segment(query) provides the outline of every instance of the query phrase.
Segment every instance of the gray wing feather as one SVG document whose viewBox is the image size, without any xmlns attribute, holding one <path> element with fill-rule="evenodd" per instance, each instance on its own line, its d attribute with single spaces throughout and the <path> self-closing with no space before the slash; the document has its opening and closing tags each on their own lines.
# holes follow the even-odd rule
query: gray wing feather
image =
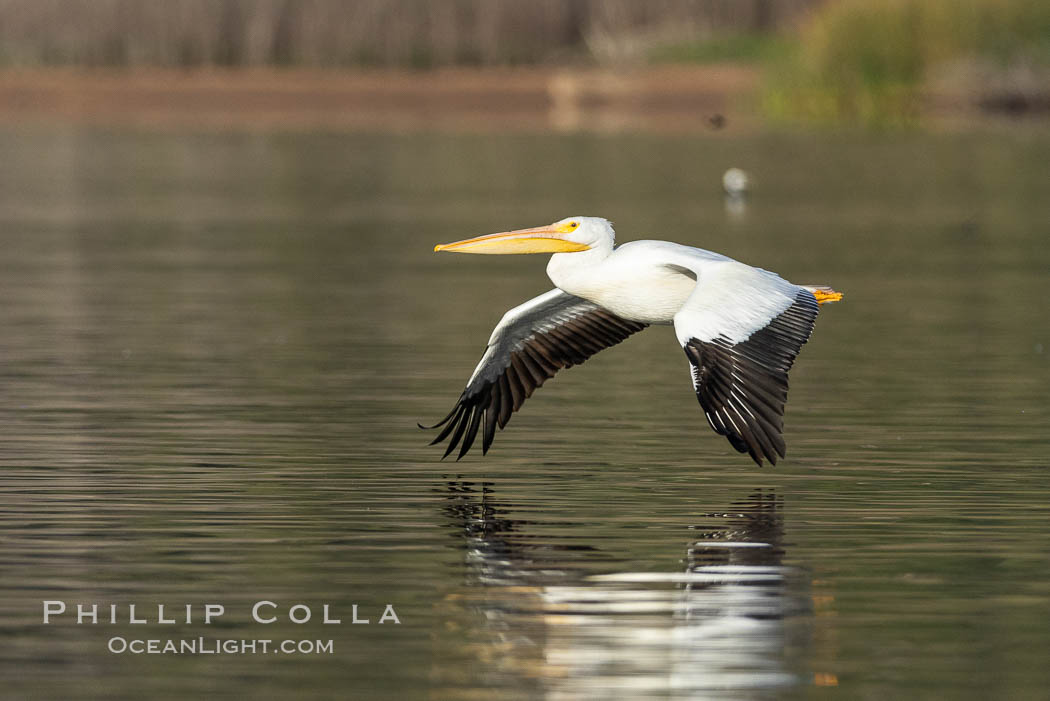
<svg viewBox="0 0 1050 701">
<path fill-rule="evenodd" d="M 497 428 L 504 428 L 512 415 L 536 389 L 562 369 L 582 363 L 597 352 L 617 344 L 648 325 L 626 320 L 591 302 L 555 289 L 508 311 L 493 331 L 486 350 L 458 401 L 446 417 L 430 428 L 444 427 L 431 444 L 436 444 L 451 436 L 445 457 L 460 444 L 459 458 L 463 458 L 481 432 L 483 453 L 487 453 Z"/>
</svg>

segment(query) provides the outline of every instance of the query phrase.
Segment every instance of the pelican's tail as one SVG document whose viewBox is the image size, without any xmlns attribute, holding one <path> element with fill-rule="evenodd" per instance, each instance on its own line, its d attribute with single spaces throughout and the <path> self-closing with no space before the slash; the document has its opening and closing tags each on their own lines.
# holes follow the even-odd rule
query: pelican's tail
<svg viewBox="0 0 1050 701">
<path fill-rule="evenodd" d="M 834 290 L 831 286 L 815 285 L 802 285 L 803 288 L 811 292 L 814 296 L 819 304 L 839 301 L 843 298 L 843 294 Z"/>
</svg>

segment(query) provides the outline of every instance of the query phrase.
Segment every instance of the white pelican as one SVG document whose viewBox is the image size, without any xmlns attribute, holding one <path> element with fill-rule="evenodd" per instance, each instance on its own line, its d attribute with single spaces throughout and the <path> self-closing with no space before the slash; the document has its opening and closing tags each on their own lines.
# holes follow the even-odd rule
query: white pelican
<svg viewBox="0 0 1050 701">
<path fill-rule="evenodd" d="M 612 223 L 602 218 L 575 216 L 541 227 L 491 234 L 435 246 L 435 251 L 487 254 L 553 253 L 546 270 L 556 288 L 508 311 L 491 334 L 486 351 L 450 414 L 430 428 L 444 427 L 431 445 L 451 437 L 445 456 L 461 445 L 457 460 L 467 453 L 481 430 L 483 454 L 490 448 L 497 425 L 501 430 L 534 390 L 560 370 L 577 364 L 652 324 L 674 325 L 678 340 L 691 364 L 693 387 L 710 426 L 740 452 L 747 452 L 758 465 L 785 456 L 783 413 L 787 395 L 789 370 L 802 345 L 808 340 L 821 303 L 841 300 L 842 295 L 826 286 L 796 286 L 775 274 L 705 250 L 663 241 L 633 241 L 615 248 Z"/>
<path fill-rule="evenodd" d="M 748 173 L 739 168 L 734 167 L 727 170 L 723 175 L 722 181 L 724 190 L 727 196 L 734 198 L 744 198 L 750 189 L 751 182 Z"/>
</svg>

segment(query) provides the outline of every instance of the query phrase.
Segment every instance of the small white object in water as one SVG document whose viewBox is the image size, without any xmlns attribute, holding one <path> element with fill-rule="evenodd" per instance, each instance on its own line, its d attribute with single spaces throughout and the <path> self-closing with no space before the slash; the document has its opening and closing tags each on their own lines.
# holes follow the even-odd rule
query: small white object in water
<svg viewBox="0 0 1050 701">
<path fill-rule="evenodd" d="M 732 197 L 742 197 L 748 192 L 750 185 L 750 177 L 746 172 L 739 168 L 734 167 L 727 170 L 723 175 L 722 180 L 724 189 L 727 194 Z"/>
</svg>

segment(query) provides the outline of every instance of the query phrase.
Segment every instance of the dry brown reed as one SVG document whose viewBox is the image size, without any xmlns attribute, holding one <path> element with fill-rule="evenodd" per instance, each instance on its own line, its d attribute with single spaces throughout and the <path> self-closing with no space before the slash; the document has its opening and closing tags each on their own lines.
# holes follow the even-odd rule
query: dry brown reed
<svg viewBox="0 0 1050 701">
<path fill-rule="evenodd" d="M 821 0 L 0 0 L 0 66 L 70 65 L 105 66 L 379 66 L 502 65 L 589 60 L 604 61 L 639 57 L 651 41 L 747 32 L 766 32 L 793 22 Z"/>
</svg>

